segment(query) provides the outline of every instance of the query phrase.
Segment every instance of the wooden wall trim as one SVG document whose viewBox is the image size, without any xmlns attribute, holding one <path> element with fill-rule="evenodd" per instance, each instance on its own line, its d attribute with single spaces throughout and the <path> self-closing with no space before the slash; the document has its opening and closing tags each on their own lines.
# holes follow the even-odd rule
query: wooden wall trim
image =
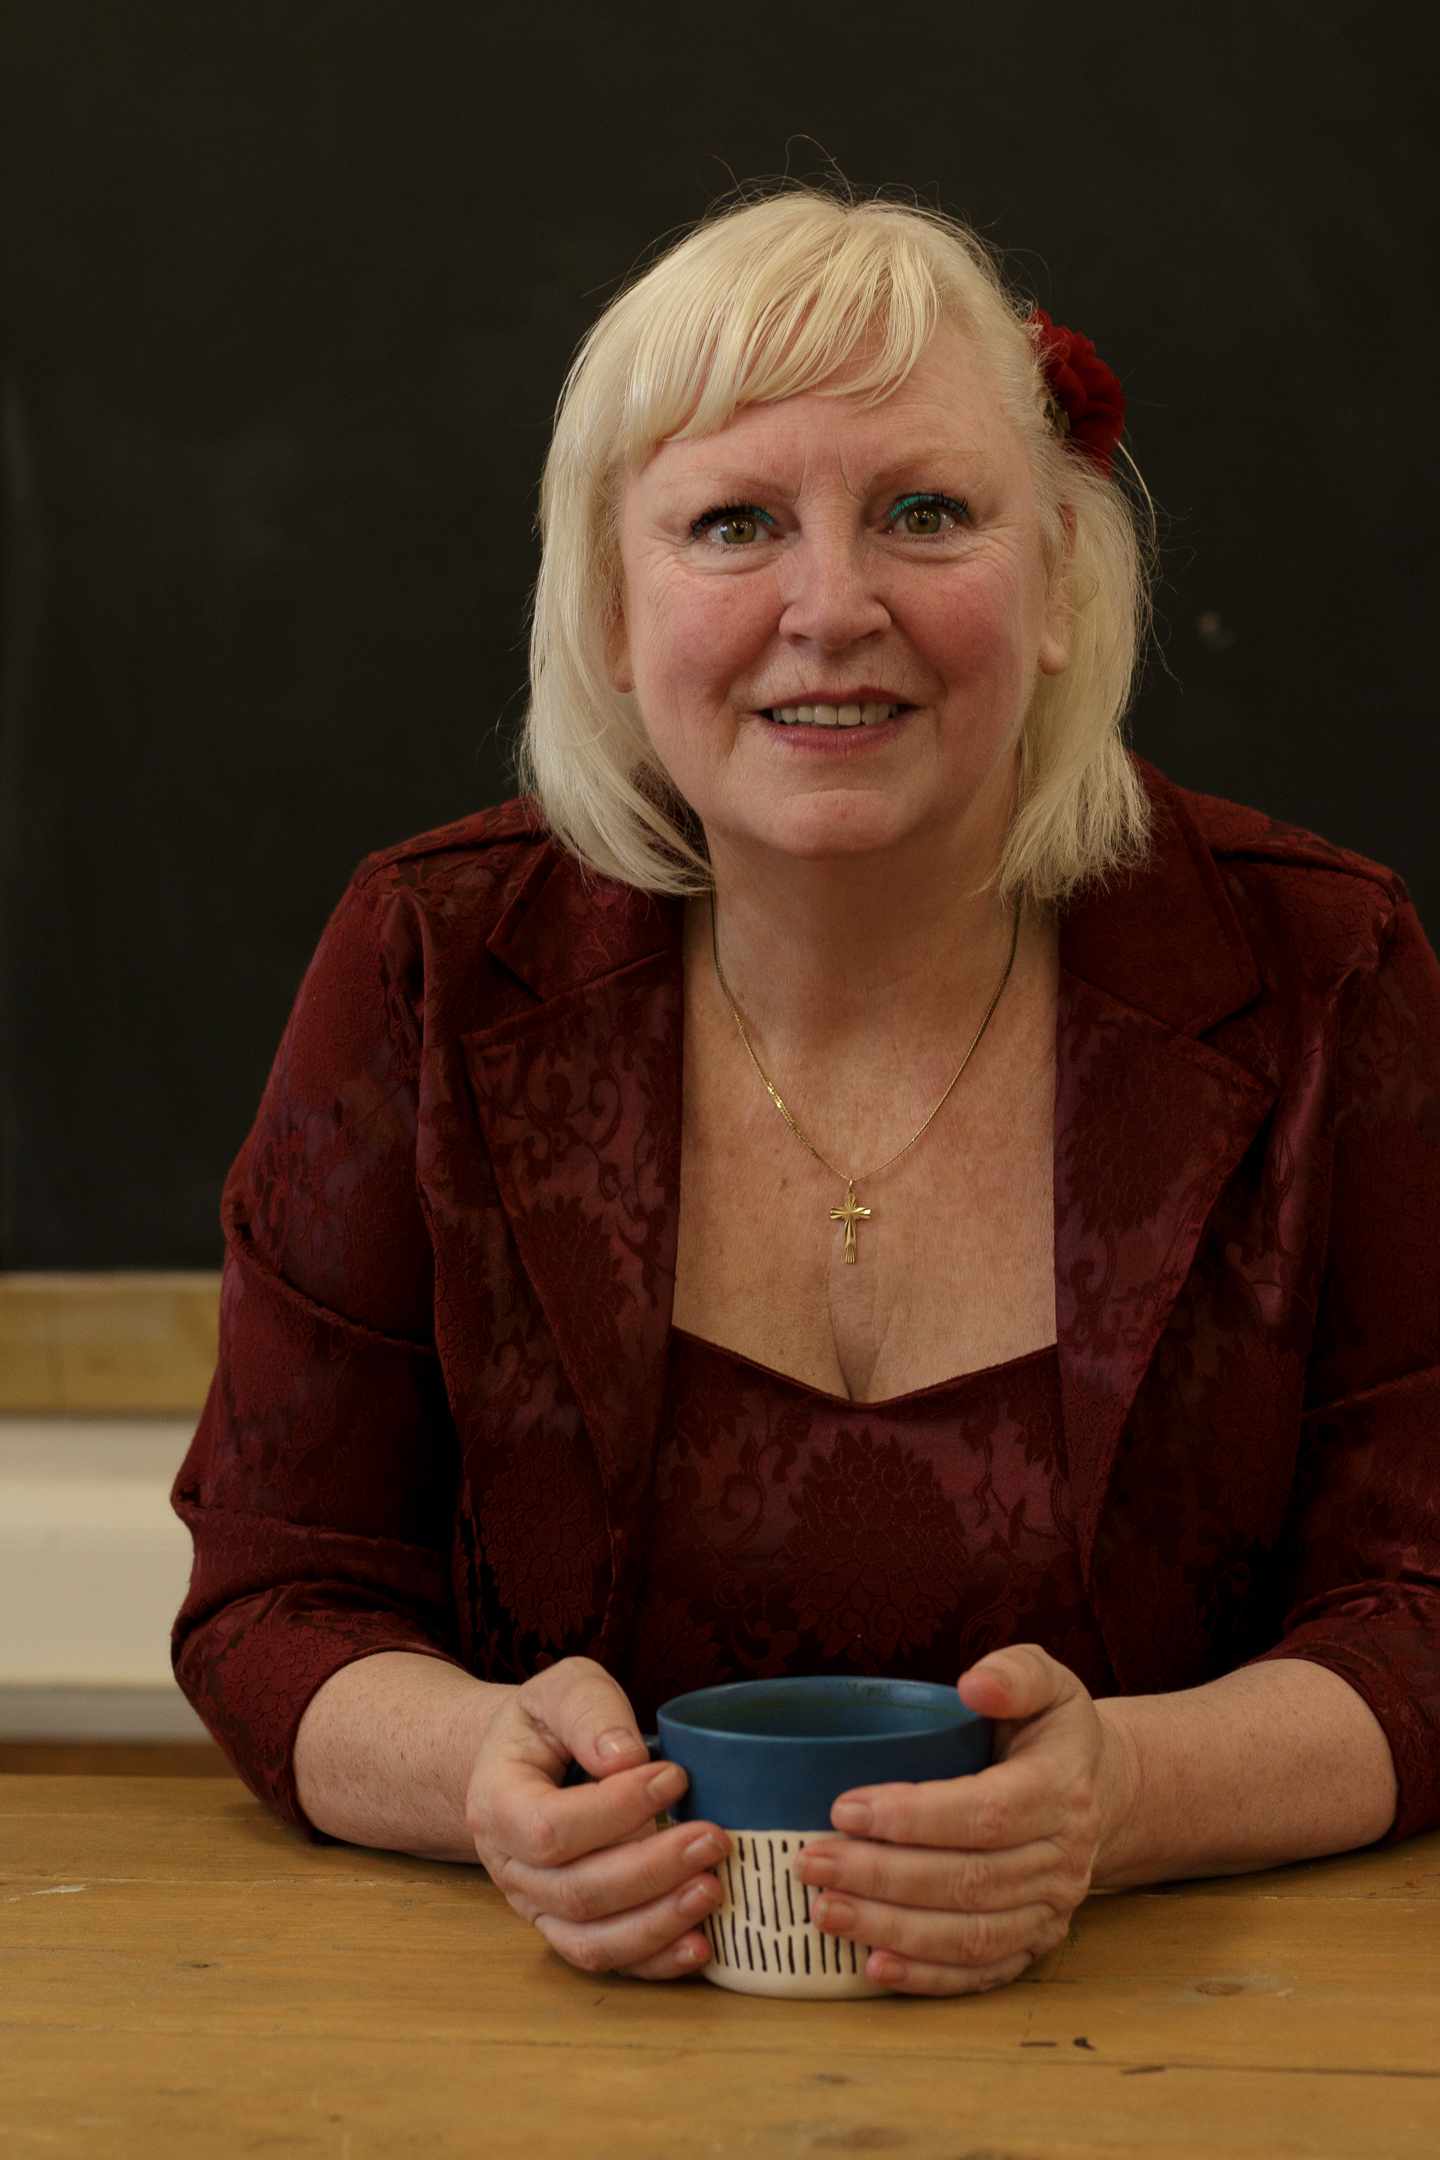
<svg viewBox="0 0 1440 2160">
<path fill-rule="evenodd" d="M 157 1414 L 199 1412 L 217 1359 L 219 1271 L 121 1272 L 106 1273 L 0 1273 L 0 1412 L 143 1413 Z"/>
</svg>

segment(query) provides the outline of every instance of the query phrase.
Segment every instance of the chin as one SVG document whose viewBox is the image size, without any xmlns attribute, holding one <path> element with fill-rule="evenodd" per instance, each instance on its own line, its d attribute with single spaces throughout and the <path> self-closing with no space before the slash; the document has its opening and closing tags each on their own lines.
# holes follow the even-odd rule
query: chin
<svg viewBox="0 0 1440 2160">
<path fill-rule="evenodd" d="M 831 804 L 821 801 L 796 806 L 790 813 L 771 820 L 756 834 L 774 851 L 806 862 L 872 856 L 902 844 L 916 833 L 917 821 L 897 816 L 893 800 L 869 806 Z"/>
</svg>

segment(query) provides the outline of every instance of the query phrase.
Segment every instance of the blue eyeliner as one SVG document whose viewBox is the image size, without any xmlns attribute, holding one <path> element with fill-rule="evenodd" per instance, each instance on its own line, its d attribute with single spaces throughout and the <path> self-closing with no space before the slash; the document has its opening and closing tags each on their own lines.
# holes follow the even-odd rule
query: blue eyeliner
<svg viewBox="0 0 1440 2160">
<path fill-rule="evenodd" d="M 930 505 L 948 511 L 960 519 L 969 522 L 968 507 L 964 502 L 934 491 L 922 491 L 906 496 L 893 506 L 887 517 L 887 522 L 892 523 L 908 509 L 918 505 Z"/>
<path fill-rule="evenodd" d="M 773 531 L 776 522 L 772 516 L 753 504 L 732 503 L 709 510 L 693 523 L 690 529 L 692 538 L 698 537 L 704 530 L 728 517 L 744 516 L 753 518 Z"/>
</svg>

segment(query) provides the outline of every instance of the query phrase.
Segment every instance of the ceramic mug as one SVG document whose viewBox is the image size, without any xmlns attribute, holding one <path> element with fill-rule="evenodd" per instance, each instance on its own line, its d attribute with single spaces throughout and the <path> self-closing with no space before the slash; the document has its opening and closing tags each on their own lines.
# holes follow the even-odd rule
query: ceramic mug
<svg viewBox="0 0 1440 2160">
<path fill-rule="evenodd" d="M 810 1918 L 810 1889 L 795 1877 L 792 1865 L 807 1841 L 840 1835 L 829 1826 L 831 1804 L 843 1793 L 857 1786 L 951 1778 L 981 1770 L 991 1759 L 991 1722 L 966 1709 L 953 1686 L 856 1676 L 773 1679 L 720 1686 L 674 1698 L 658 1711 L 660 1752 L 686 1770 L 690 1785 L 670 1818 L 712 1820 L 730 1833 L 732 1855 L 716 1867 L 724 1893 L 721 1905 L 702 1926 L 713 1955 L 702 1969 L 707 1980 L 734 1991 L 769 1996 L 851 1998 L 890 1992 L 865 1974 L 868 1947 L 823 1934 Z"/>
</svg>

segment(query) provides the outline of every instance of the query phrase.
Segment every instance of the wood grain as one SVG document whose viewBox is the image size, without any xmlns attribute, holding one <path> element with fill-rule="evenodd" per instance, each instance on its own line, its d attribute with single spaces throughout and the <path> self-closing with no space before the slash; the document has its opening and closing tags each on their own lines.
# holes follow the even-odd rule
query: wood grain
<svg viewBox="0 0 1440 2160">
<path fill-rule="evenodd" d="M 219 1748 L 210 1742 L 0 1741 L 0 1775 L 148 1776 L 218 1778 L 234 1780 L 234 1772 Z"/>
<path fill-rule="evenodd" d="M 219 1273 L 118 1271 L 113 1273 L 0 1273 L 0 1413 L 65 1412 L 179 1414 L 201 1409 L 218 1356 Z"/>
<path fill-rule="evenodd" d="M 1431 2160 L 1440 2143 L 1440 1838 L 1261 1876 L 1090 1900 L 1065 1944 L 1014 1988 L 964 2002 L 763 2003 L 692 1982 L 666 1988 L 571 1972 L 514 1916 L 481 1872 L 340 1846 L 310 1846 L 228 1781 L 0 1777 L 0 2018 L 8 2037 L 0 2146 L 7 2155 L 199 2155 L 278 2151 L 348 2160 L 395 2154 L 634 2160 L 692 2152 L 779 2156 L 890 2152 L 918 2160 L 1090 2160 L 1104 2155 L 1287 2156 L 1287 2160 Z"/>
</svg>

